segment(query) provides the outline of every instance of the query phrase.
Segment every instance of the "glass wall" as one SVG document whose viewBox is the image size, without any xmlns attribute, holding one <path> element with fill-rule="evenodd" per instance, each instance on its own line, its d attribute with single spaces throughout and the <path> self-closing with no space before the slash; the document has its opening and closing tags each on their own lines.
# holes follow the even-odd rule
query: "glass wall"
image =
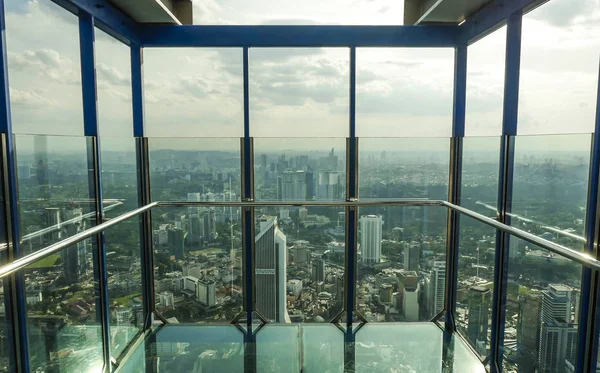
<svg viewBox="0 0 600 373">
<path fill-rule="evenodd" d="M 37 1 L 5 0 L 6 31 L 11 107 L 11 114 L 14 133 L 21 134 L 69 135 L 83 135 L 83 120 L 78 18 L 51 1 Z"/>
<path fill-rule="evenodd" d="M 508 288 L 504 342 L 504 369 L 528 372 L 532 371 L 567 372 L 566 365 L 574 363 L 576 356 L 578 315 L 580 302 L 581 274 L 582 266 L 567 259 L 550 253 L 525 241 L 510 236 L 510 253 L 524 251 L 524 255 L 509 255 L 508 276 Z"/>
<path fill-rule="evenodd" d="M 288 138 L 284 139 L 276 138 L 254 138 L 254 175 L 256 200 L 271 201 L 333 201 L 346 200 L 346 138 Z"/>
<path fill-rule="evenodd" d="M 501 137 L 464 137 L 463 142 L 462 175 L 461 194 L 459 204 L 467 208 L 489 217 L 496 218 L 497 214 L 497 206 L 499 175 L 499 168 Z"/>
<path fill-rule="evenodd" d="M 539 235 L 544 238 L 578 250 L 583 250 L 584 241 L 590 158 L 591 134 L 575 135 L 519 136 L 515 138 L 515 156 L 511 224 L 526 231 Z"/>
<path fill-rule="evenodd" d="M 254 48 L 249 51 L 249 64 L 250 134 L 254 137 L 347 137 L 349 133 L 348 120 L 349 88 L 349 50 L 345 48 L 301 48 L 297 49 L 279 48 L 258 49 Z"/>
<path fill-rule="evenodd" d="M 343 310 L 344 306 L 345 228 L 345 211 L 341 208 L 312 206 L 310 207 L 277 207 L 256 209 L 256 234 L 254 247 L 255 275 L 255 301 L 256 309 L 266 319 L 277 323 L 296 322 L 329 322 Z"/>
</svg>

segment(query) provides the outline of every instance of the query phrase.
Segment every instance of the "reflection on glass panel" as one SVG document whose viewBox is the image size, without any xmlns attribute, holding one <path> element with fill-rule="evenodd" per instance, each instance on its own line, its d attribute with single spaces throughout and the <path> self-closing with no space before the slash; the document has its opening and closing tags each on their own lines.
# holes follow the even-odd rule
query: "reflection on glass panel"
<svg viewBox="0 0 600 373">
<path fill-rule="evenodd" d="M 439 372 L 442 365 L 443 331 L 433 324 L 422 324 L 401 324 L 389 325 L 367 324 L 357 333 L 356 338 L 355 359 L 357 372 L 390 371 L 393 367 L 410 372 Z M 457 370 L 462 372 L 465 370 Z"/>
<path fill-rule="evenodd" d="M 439 207 L 361 207 L 359 211 L 358 235 L 357 309 L 369 322 L 418 321 L 428 321 L 443 310 L 445 295 L 447 210 Z"/>
<path fill-rule="evenodd" d="M 5 0 L 9 76 L 10 80 L 11 112 L 14 133 L 83 135 L 83 122 L 78 18 L 50 1 Z"/>
<path fill-rule="evenodd" d="M 96 61 L 96 76 L 97 84 L 99 133 L 104 136 L 123 137 L 133 137 L 133 128 L 131 86 L 131 71 L 130 48 L 126 45 L 106 34 L 97 28 L 95 35 Z"/>
<path fill-rule="evenodd" d="M 356 95 L 356 129 L 358 137 L 432 137 L 451 136 L 452 120 L 454 64 L 454 50 L 446 48 L 429 49 L 425 48 L 412 49 L 390 48 L 357 48 Z"/>
<path fill-rule="evenodd" d="M 329 139 L 307 138 L 290 139 L 268 138 L 254 138 L 255 158 L 254 173 L 256 199 L 271 201 L 293 201 L 316 200 L 323 201 L 344 200 L 346 196 L 346 160 L 346 139 Z"/>
<path fill-rule="evenodd" d="M 494 283 L 494 273 L 496 230 L 466 216 L 461 216 L 458 255 L 458 282 L 456 311 L 457 313 L 456 322 L 459 331 L 477 352 L 483 357 L 487 357 L 490 346 L 491 326 L 491 306 Z"/>
<path fill-rule="evenodd" d="M 566 365 L 575 363 L 576 355 L 578 314 L 579 310 L 582 266 L 567 259 L 554 254 L 514 237 L 510 237 L 510 243 L 508 273 L 508 289 L 504 343 L 504 367 L 507 371 L 530 372 L 534 371 L 547 372 L 566 372 Z"/>
<path fill-rule="evenodd" d="M 332 373 L 344 371 L 344 335 L 334 324 L 323 324 L 321 325 L 307 324 L 302 326 L 302 373 L 318 373 L 325 372 Z"/>
<path fill-rule="evenodd" d="M 279 323 L 294 322 L 326 322 L 331 320 L 343 310 L 344 292 L 345 233 L 345 213 L 343 208 L 315 207 L 277 207 L 256 209 L 255 266 L 255 299 L 256 309 L 268 320 Z"/>
<path fill-rule="evenodd" d="M 101 327 L 97 317 L 96 286 L 92 259 L 94 247 L 90 239 L 76 244 L 60 252 L 39 260 L 23 270 L 26 290 L 27 326 L 30 362 L 32 371 L 49 371 L 62 373 L 99 371 L 103 364 Z"/>
<path fill-rule="evenodd" d="M 400 138 L 364 138 L 360 140 L 359 169 L 359 192 L 361 198 L 423 198 L 447 200 L 448 196 L 449 149 L 450 145 L 449 138 L 426 138 L 422 139 Z"/>
<path fill-rule="evenodd" d="M 112 356 L 118 356 L 132 340 L 141 329 L 144 321 L 142 293 L 141 265 L 140 234 L 140 227 L 139 218 L 136 217 L 125 221 L 105 231 L 105 243 L 107 255 L 108 290 L 109 294 L 110 316 L 110 344 Z"/>
<path fill-rule="evenodd" d="M 243 137 L 243 81 L 242 48 L 203 49 L 199 48 L 149 48 L 144 50 L 144 88 L 146 129 L 149 137 Z"/>
<path fill-rule="evenodd" d="M 264 24 L 279 25 L 305 25 L 326 24 L 365 25 L 401 25 L 403 21 L 404 7 L 403 3 L 388 0 L 378 1 L 368 1 L 336 0 L 324 2 L 313 0 L 308 0 L 301 3 L 289 0 L 274 2 L 266 0 L 259 0 L 249 3 L 243 0 L 228 0 L 226 1 L 203 4 L 194 11 L 194 24 L 227 24 L 250 25 Z"/>
<path fill-rule="evenodd" d="M 28 254 L 89 228 L 95 219 L 94 203 L 90 198 L 90 189 L 87 159 L 88 140 L 84 137 L 16 135 L 15 140 L 17 152 L 20 221 L 24 255 Z M 107 209 L 112 204 L 106 203 Z"/>
<path fill-rule="evenodd" d="M 582 250 L 584 245 L 584 233 L 590 160 L 591 134 L 579 135 L 519 136 L 515 138 L 515 158 L 511 224 L 526 231 L 539 235 L 544 238 L 575 249 Z"/>
<path fill-rule="evenodd" d="M 465 135 L 470 136 L 498 136 L 502 134 L 503 104 L 506 40 L 506 25 L 468 47 L 466 101 Z"/>
<path fill-rule="evenodd" d="M 256 372 L 283 373 L 301 373 L 300 360 L 300 326 L 296 325 L 268 325 L 258 332 L 256 338 Z"/>
<path fill-rule="evenodd" d="M 239 200 L 241 188 L 240 139 L 234 138 L 200 139 L 201 138 L 179 139 L 156 138 L 149 140 L 149 155 L 152 201 L 159 201 L 178 200 L 215 202 L 234 202 Z"/>
<path fill-rule="evenodd" d="M 518 134 L 551 134 L 593 132 L 595 121 L 598 69 L 598 57 L 597 52 L 600 48 L 600 24 L 595 21 L 600 15 L 600 4 L 595 0 L 579 0 L 575 3 L 570 0 L 554 0 L 535 9 L 523 17 L 520 74 L 519 113 Z"/>
<path fill-rule="evenodd" d="M 347 48 L 302 48 L 294 49 L 278 48 L 260 49 L 252 48 L 250 52 L 249 60 L 251 136 L 258 137 L 347 137 L 349 133 L 348 121 L 349 105 L 348 85 L 349 73 L 349 52 Z"/>
<path fill-rule="evenodd" d="M 499 137 L 465 137 L 463 141 L 462 184 L 460 205 L 486 216 L 494 218 L 497 216 L 497 203 L 499 175 L 500 144 L 501 140 Z"/>
<path fill-rule="evenodd" d="M 211 322 L 229 322 L 241 312 L 243 300 L 242 277 L 241 209 L 232 207 L 203 207 L 191 206 L 184 208 L 161 208 L 153 210 L 154 265 L 156 269 L 154 288 L 155 288 L 156 308 L 165 318 L 184 323 Z"/>
</svg>

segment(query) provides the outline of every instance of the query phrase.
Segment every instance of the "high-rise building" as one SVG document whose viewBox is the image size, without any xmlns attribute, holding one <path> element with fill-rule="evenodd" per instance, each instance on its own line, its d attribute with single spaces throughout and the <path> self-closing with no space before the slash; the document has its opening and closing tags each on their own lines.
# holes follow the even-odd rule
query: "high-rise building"
<svg viewBox="0 0 600 373">
<path fill-rule="evenodd" d="M 325 262 L 322 259 L 318 259 L 312 262 L 312 281 L 315 282 L 321 282 L 325 280 L 326 268 Z"/>
<path fill-rule="evenodd" d="M 200 303 L 206 306 L 210 307 L 216 305 L 216 285 L 214 281 L 203 279 L 198 280 L 197 294 L 197 298 Z"/>
<path fill-rule="evenodd" d="M 575 355 L 577 327 L 571 321 L 573 301 L 573 289 L 567 285 L 559 284 L 550 284 L 547 290 L 542 291 L 541 323 L 538 364 L 539 368 L 539 372 L 546 373 L 560 372 L 564 371 L 566 359 L 572 360 Z"/>
<path fill-rule="evenodd" d="M 468 302 L 468 314 L 467 337 L 471 342 L 473 346 L 486 345 L 488 332 L 489 320 L 489 309 L 491 298 L 491 290 L 488 288 L 480 286 L 474 286 L 469 289 Z M 482 354 L 486 351 L 480 351 Z"/>
<path fill-rule="evenodd" d="M 317 192 L 317 200 L 324 201 L 328 201 L 340 199 L 342 190 L 341 186 L 340 177 L 340 173 L 336 171 L 322 171 L 318 173 Z"/>
<path fill-rule="evenodd" d="M 335 155 L 334 148 L 332 148 L 329 154 L 325 157 L 321 157 L 319 162 L 322 169 L 329 170 L 336 170 L 338 165 L 338 157 Z"/>
<path fill-rule="evenodd" d="M 63 239 L 63 235 L 62 228 L 60 213 L 60 208 L 51 208 L 47 207 L 49 208 L 45 208 L 45 213 L 46 227 L 51 227 L 55 228 L 49 235 L 49 239 L 54 242 L 58 241 Z"/>
<path fill-rule="evenodd" d="M 69 283 L 79 283 L 87 268 L 87 264 L 86 241 L 80 241 L 71 247 L 62 251 L 63 276 Z M 65 211 L 65 219 L 69 222 L 65 227 L 68 236 L 72 236 L 86 229 L 81 208 L 74 208 Z"/>
<path fill-rule="evenodd" d="M 286 270 L 287 260 L 286 237 L 279 229 L 277 225 L 277 219 L 274 217 L 262 217 L 259 222 L 259 232 L 255 239 L 255 271 L 256 293 L 256 309 L 268 320 L 279 322 L 285 322 L 288 320 L 286 303 Z"/>
<path fill-rule="evenodd" d="M 260 165 L 261 165 L 263 169 L 266 169 L 267 165 L 267 155 L 263 153 L 260 157 L 261 161 Z"/>
<path fill-rule="evenodd" d="M 386 303 L 392 303 L 393 286 L 390 284 L 385 283 L 387 284 L 382 284 L 379 289 L 379 293 L 380 301 Z"/>
<path fill-rule="evenodd" d="M 538 351 L 540 339 L 540 332 L 541 328 L 540 319 L 542 303 L 542 295 L 539 293 L 530 293 L 532 294 L 520 295 L 519 299 L 517 329 L 517 348 L 521 352 L 517 363 L 518 369 L 520 373 L 530 372 L 534 371 L 537 365 Z"/>
<path fill-rule="evenodd" d="M 287 294 L 298 296 L 302 290 L 303 286 L 302 285 L 302 281 L 298 279 L 292 279 L 287 282 Z"/>
<path fill-rule="evenodd" d="M 184 233 L 183 229 L 175 227 L 171 227 L 168 231 L 168 243 L 170 247 L 170 251 L 171 255 L 174 255 L 176 259 L 183 259 L 185 255 L 184 244 Z"/>
<path fill-rule="evenodd" d="M 445 261 L 434 261 L 432 270 L 431 271 L 431 280 L 430 305 L 429 309 L 430 313 L 430 316 L 435 316 L 444 309 L 445 291 L 446 270 L 445 265 L 446 265 Z"/>
<path fill-rule="evenodd" d="M 419 321 L 419 306 L 420 284 L 417 282 L 416 287 L 410 286 L 405 286 L 403 290 L 402 299 L 402 310 L 405 317 L 405 321 L 410 322 L 414 322 Z"/>
<path fill-rule="evenodd" d="M 421 250 L 419 244 L 406 243 L 404 251 L 404 269 L 410 271 L 418 271 L 419 269 L 420 256 Z"/>
<path fill-rule="evenodd" d="M 379 263 L 381 259 L 381 249 L 382 229 L 383 221 L 381 215 L 367 215 L 361 217 L 359 221 L 360 225 L 360 230 L 361 236 L 360 241 L 361 247 L 362 261 L 370 264 L 375 263 Z"/>
<path fill-rule="evenodd" d="M 315 196 L 315 189 L 314 176 L 313 171 L 309 169 L 310 170 L 307 170 L 305 174 L 306 190 L 306 199 L 308 200 L 312 200 Z"/>
<path fill-rule="evenodd" d="M 283 173 L 282 178 L 282 199 L 286 201 L 301 201 L 306 199 L 306 176 L 304 171 L 300 170 L 296 171 L 292 171 L 288 170 Z"/>
</svg>

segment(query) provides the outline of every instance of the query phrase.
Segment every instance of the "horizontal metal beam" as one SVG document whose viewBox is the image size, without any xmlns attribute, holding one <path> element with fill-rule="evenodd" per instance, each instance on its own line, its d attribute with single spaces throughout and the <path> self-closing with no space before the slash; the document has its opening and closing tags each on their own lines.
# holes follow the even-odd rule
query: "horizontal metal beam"
<svg viewBox="0 0 600 373">
<path fill-rule="evenodd" d="M 524 13 L 541 5 L 550 0 L 494 0 L 459 26 L 460 32 L 459 39 L 462 43 L 471 44 L 491 33 L 505 24 L 507 20 L 513 13 L 522 11 Z"/>
<path fill-rule="evenodd" d="M 402 199 L 384 200 L 339 201 L 264 201 L 242 202 L 217 202 L 187 201 L 157 201 L 158 207 L 189 207 L 193 206 L 218 207 L 281 207 L 285 206 L 292 207 L 302 207 L 304 206 L 313 207 L 317 206 L 322 207 L 349 207 L 372 206 L 443 206 L 445 201 L 440 200 L 418 199 Z"/>
<path fill-rule="evenodd" d="M 89 13 L 94 19 L 95 25 L 103 31 L 120 40 L 127 45 L 135 44 L 139 44 L 139 33 L 138 29 L 139 25 L 117 8 L 108 0 L 51 0 L 55 3 L 72 12 L 77 15 L 81 12 Z"/>
<path fill-rule="evenodd" d="M 1 267 L 0 268 L 0 279 L 28 266 L 46 257 L 63 250 L 77 243 L 100 233 L 109 228 L 138 215 L 159 205 L 155 202 L 128 212 L 101 224 L 88 229 L 44 248 Z"/>
<path fill-rule="evenodd" d="M 269 25 L 255 26 L 181 26 L 159 25 L 142 25 L 141 30 L 142 47 L 347 47 L 351 46 L 362 47 L 455 47 L 459 31 L 459 26 L 303 26 L 274 26 Z"/>
<path fill-rule="evenodd" d="M 444 201 L 443 205 L 449 208 L 485 224 L 491 226 L 512 236 L 522 239 L 538 246 L 541 248 L 571 260 L 597 271 L 600 271 L 600 262 L 587 253 L 581 252 L 555 243 L 535 235 L 502 223 L 496 220 L 462 207 Z"/>
</svg>

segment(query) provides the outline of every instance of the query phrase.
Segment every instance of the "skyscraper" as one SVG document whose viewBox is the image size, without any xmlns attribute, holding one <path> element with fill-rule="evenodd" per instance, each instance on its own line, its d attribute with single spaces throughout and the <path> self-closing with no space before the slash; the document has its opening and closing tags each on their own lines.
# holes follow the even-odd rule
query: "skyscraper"
<svg viewBox="0 0 600 373">
<path fill-rule="evenodd" d="M 576 346 L 575 342 L 577 331 L 577 327 L 571 322 L 571 318 L 573 301 L 573 289 L 567 285 L 559 284 L 550 284 L 547 290 L 542 291 L 541 327 L 540 334 L 540 345 L 538 362 L 539 368 L 539 372 L 548 373 L 560 372 L 564 371 L 565 363 L 565 359 L 573 360 Z"/>
<path fill-rule="evenodd" d="M 317 194 L 317 199 L 323 201 L 332 200 L 336 200 L 340 198 L 341 190 L 340 173 L 335 171 L 322 171 L 318 173 Z"/>
<path fill-rule="evenodd" d="M 468 302 L 468 315 L 467 336 L 473 346 L 486 345 L 488 332 L 489 320 L 489 307 L 491 299 L 491 290 L 488 288 L 480 286 L 474 286 L 469 289 Z M 478 351 L 481 353 L 486 351 Z"/>
<path fill-rule="evenodd" d="M 268 320 L 279 322 L 285 322 L 288 320 L 286 306 L 286 269 L 287 261 L 286 236 L 278 229 L 276 217 L 262 217 L 259 222 L 259 232 L 255 239 L 255 271 L 256 293 L 256 309 Z"/>
<path fill-rule="evenodd" d="M 71 283 L 79 283 L 87 268 L 87 264 L 86 241 L 80 241 L 73 246 L 67 249 L 62 251 L 63 273 L 66 280 Z M 72 236 L 84 230 L 85 230 L 85 222 L 82 217 L 82 208 L 74 208 L 65 211 L 65 219 L 70 222 L 66 227 L 67 235 Z"/>
<path fill-rule="evenodd" d="M 312 281 L 315 282 L 320 282 L 325 280 L 325 272 L 326 274 L 325 267 L 326 269 L 325 263 L 322 259 L 318 259 L 312 262 Z"/>
<path fill-rule="evenodd" d="M 301 201 L 306 199 L 306 176 L 304 171 L 300 170 L 296 171 L 292 171 L 288 170 L 283 172 L 282 185 L 282 196 L 283 200 L 290 201 Z"/>
<path fill-rule="evenodd" d="M 200 303 L 206 306 L 214 306 L 216 303 L 216 285 L 214 281 L 203 279 L 198 280 L 197 294 L 197 298 Z"/>
<path fill-rule="evenodd" d="M 410 322 L 414 322 L 419 321 L 419 303 L 420 285 L 421 284 L 417 283 L 416 287 L 409 286 L 405 286 L 403 290 L 402 299 L 402 307 L 403 313 L 405 317 L 405 321 Z"/>
<path fill-rule="evenodd" d="M 49 238 L 52 242 L 60 241 L 63 237 L 60 213 L 60 208 L 53 208 L 47 207 L 49 208 L 45 208 L 45 213 L 46 227 L 52 227 L 56 228 L 50 233 Z"/>
<path fill-rule="evenodd" d="M 361 217 L 359 221 L 360 225 L 361 240 L 360 238 L 361 247 L 362 261 L 370 264 L 375 263 L 379 263 L 381 258 L 381 249 L 382 229 L 383 221 L 381 215 L 367 215 Z"/>
<path fill-rule="evenodd" d="M 431 271 L 431 284 L 432 290 L 430 295 L 431 297 L 429 310 L 432 317 L 436 315 L 444 309 L 445 291 L 445 278 L 446 274 L 445 261 L 434 261 L 432 270 Z"/>
<path fill-rule="evenodd" d="M 174 255 L 176 259 L 183 259 L 185 254 L 184 247 L 184 232 L 181 228 L 173 227 L 168 230 L 168 243 L 170 246 L 170 251 L 171 255 Z"/>
<path fill-rule="evenodd" d="M 538 352 L 540 337 L 540 332 L 541 328 L 540 319 L 542 303 L 542 295 L 538 293 L 533 293 L 519 296 L 519 303 L 517 329 L 517 349 L 521 352 L 517 364 L 519 372 L 522 373 L 534 371 L 537 364 Z"/>
<path fill-rule="evenodd" d="M 420 258 L 420 254 L 421 250 L 418 244 L 412 244 L 406 243 L 404 251 L 404 269 L 410 271 L 418 271 L 419 267 Z"/>
</svg>

